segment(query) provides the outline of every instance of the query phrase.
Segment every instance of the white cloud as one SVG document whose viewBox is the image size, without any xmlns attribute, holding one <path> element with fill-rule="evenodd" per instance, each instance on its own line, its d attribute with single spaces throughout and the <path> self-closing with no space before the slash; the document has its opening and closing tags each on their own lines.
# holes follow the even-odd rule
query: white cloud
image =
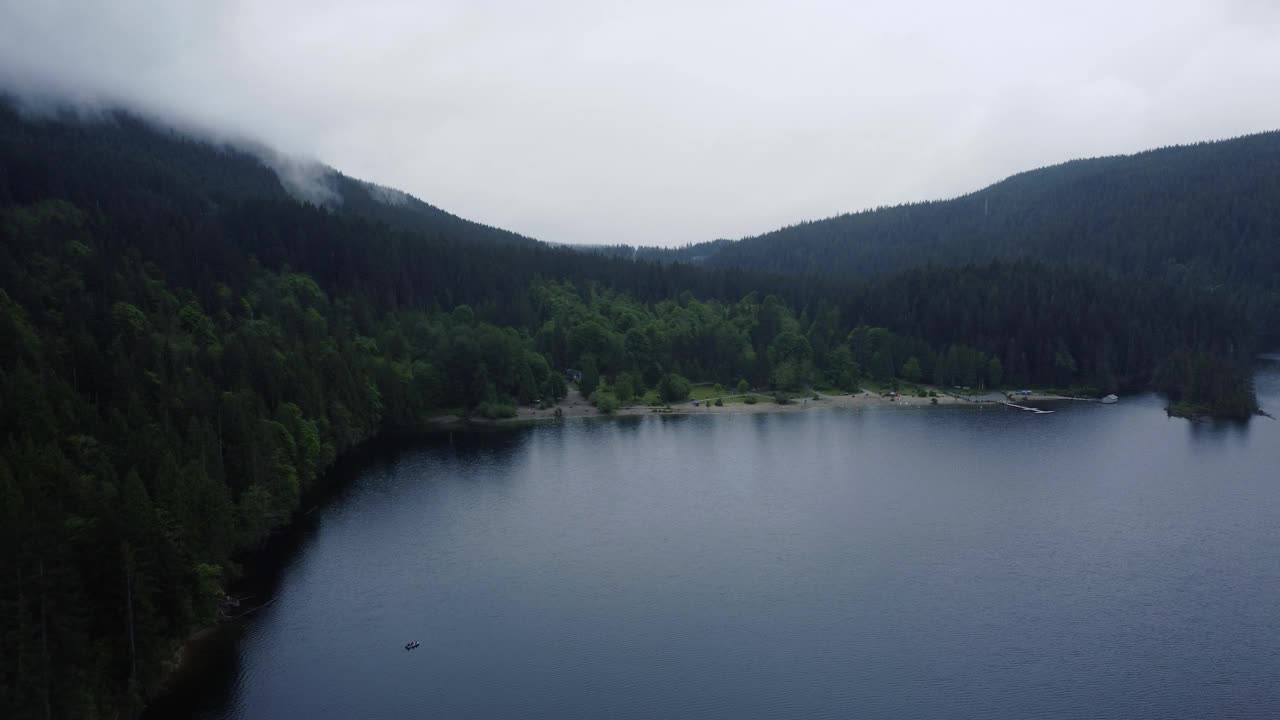
<svg viewBox="0 0 1280 720">
<path fill-rule="evenodd" d="M 1280 127 L 1280 10 L 1266 0 L 1043 4 L 1004 2 L 785 3 L 413 2 L 84 2 L 0 0 L 0 82 L 89 99 L 118 99 L 173 118 L 321 159 L 346 173 L 405 190 L 454 213 L 553 241 L 671 244 L 761 232 L 784 224 L 879 204 L 959 194 L 1023 169 L 1068 159 L 1234 135 Z"/>
</svg>

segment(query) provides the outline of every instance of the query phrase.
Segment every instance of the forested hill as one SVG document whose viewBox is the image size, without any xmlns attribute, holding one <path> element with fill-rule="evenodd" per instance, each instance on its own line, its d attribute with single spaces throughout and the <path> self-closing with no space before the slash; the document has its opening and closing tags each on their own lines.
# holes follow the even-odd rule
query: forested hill
<svg viewBox="0 0 1280 720">
<path fill-rule="evenodd" d="M 953 199 L 881 208 L 803 223 L 732 243 L 719 241 L 668 252 L 670 259 L 698 257 L 707 265 L 787 272 L 870 276 L 923 265 L 955 265 L 995 258 L 1026 258 L 1088 267 L 1124 277 L 1143 277 L 1203 288 L 1221 284 L 1280 291 L 1280 132 L 1268 132 L 1222 141 L 1158 149 L 1131 155 L 1079 160 L 1018 174 L 979 191 Z"/>
<path fill-rule="evenodd" d="M 26 117 L 0 94 L 0 130 L 6 161 L 0 168 L 0 202 L 19 203 L 54 196 L 73 202 L 98 197 L 105 185 L 118 184 L 125 178 L 138 184 L 132 189 L 140 202 L 202 204 L 210 211 L 244 200 L 277 201 L 295 198 L 327 208 L 335 214 L 369 220 L 432 237 L 531 245 L 537 241 L 512 232 L 465 220 L 398 190 L 351 178 L 323 164 L 292 158 L 253 143 L 214 143 L 119 110 L 84 115 L 71 111 Z"/>
<path fill-rule="evenodd" d="M 1246 310 L 1234 296 L 1021 261 L 930 267 L 862 283 L 630 259 L 558 248 L 462 220 L 332 174 L 322 178 L 343 201 L 316 195 L 311 176 L 272 172 L 256 155 L 192 140 L 119 113 L 90 124 L 74 118 L 32 120 L 0 106 L 0 644 L 0 718 L 116 718 L 136 716 L 183 637 L 214 618 L 244 554 L 285 523 L 338 455 L 384 432 L 421 431 L 437 413 L 490 418 L 511 416 L 514 405 L 565 397 L 564 368 L 582 369 L 580 389 L 605 409 L 649 391 L 670 402 L 686 397 L 691 381 L 784 391 L 919 383 L 1054 386 L 1096 392 L 1157 386 L 1188 406 L 1244 419 L 1257 408 L 1244 366 L 1254 348 Z"/>
</svg>

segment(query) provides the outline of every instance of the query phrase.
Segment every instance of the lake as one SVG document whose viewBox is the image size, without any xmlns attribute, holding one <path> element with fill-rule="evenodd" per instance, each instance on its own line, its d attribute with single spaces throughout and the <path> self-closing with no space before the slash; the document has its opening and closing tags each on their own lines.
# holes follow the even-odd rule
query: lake
<svg viewBox="0 0 1280 720">
<path fill-rule="evenodd" d="M 276 601 L 206 639 L 184 684 L 151 715 L 209 718 L 979 718 L 1276 718 L 1280 708 L 1280 422 L 1261 417 L 1245 425 L 1195 423 L 1165 417 L 1159 397 L 1139 395 L 1112 406 L 1073 402 L 1045 415 L 991 408 L 881 408 L 774 415 L 583 420 L 503 433 L 460 434 L 369 454 L 344 487 L 308 517 L 264 586 Z M 1272 362 L 1258 374 L 1260 400 L 1273 413 L 1280 405 L 1280 373 Z"/>
</svg>

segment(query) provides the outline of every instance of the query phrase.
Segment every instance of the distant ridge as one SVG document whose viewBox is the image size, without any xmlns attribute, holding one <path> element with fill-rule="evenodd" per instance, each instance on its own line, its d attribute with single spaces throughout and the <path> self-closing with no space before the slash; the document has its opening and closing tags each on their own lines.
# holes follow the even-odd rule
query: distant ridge
<svg viewBox="0 0 1280 720">
<path fill-rule="evenodd" d="M 800 223 L 734 242 L 716 241 L 670 250 L 649 250 L 646 254 L 719 266 L 805 274 L 869 276 L 930 264 L 954 265 L 996 258 L 1024 258 L 1086 266 L 1118 274 L 1206 286 L 1225 282 L 1280 290 L 1280 132 L 1270 131 L 1219 141 L 1168 147 L 1133 154 L 1077 160 L 1020 173 L 979 190 L 950 199 L 878 208 Z"/>
</svg>

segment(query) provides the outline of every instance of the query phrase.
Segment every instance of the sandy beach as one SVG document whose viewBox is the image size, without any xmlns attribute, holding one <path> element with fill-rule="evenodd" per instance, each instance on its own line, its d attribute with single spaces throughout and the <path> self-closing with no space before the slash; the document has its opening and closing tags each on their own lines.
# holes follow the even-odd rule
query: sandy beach
<svg viewBox="0 0 1280 720">
<path fill-rule="evenodd" d="M 786 404 L 775 403 L 770 395 L 759 394 L 754 405 L 738 401 L 716 406 L 713 399 L 675 403 L 668 408 L 637 405 L 622 407 L 613 413 L 612 417 L 664 414 L 670 415 L 723 414 L 738 415 L 772 413 L 789 413 L 840 408 L 846 409 L 885 408 L 912 408 L 942 406 L 998 406 L 1007 399 L 1003 394 L 995 392 L 963 397 L 939 393 L 937 397 L 898 396 L 893 398 L 865 390 L 852 394 L 818 394 L 818 398 L 797 398 Z M 499 420 L 469 420 L 476 424 L 504 424 L 557 419 L 556 410 L 560 410 L 560 418 L 606 417 L 575 389 L 571 389 L 568 396 L 555 407 L 543 409 L 529 406 L 518 407 L 516 417 Z M 1017 397 L 1013 402 L 1019 405 L 1040 402 L 1068 401 L 1074 398 L 1040 393 Z M 431 424 L 442 426 L 468 423 L 467 419 L 454 415 L 444 415 L 431 418 Z"/>
</svg>

